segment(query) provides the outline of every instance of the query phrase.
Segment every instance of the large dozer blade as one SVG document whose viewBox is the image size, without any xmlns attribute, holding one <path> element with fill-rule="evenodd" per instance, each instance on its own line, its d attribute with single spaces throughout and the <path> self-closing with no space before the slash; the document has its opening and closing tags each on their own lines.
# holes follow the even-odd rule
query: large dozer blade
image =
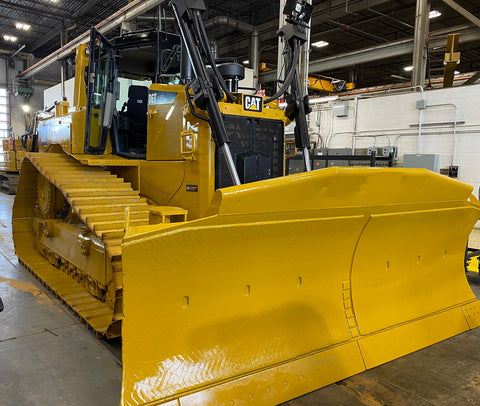
<svg viewBox="0 0 480 406">
<path fill-rule="evenodd" d="M 422 169 L 366 169 L 331 168 L 323 170 L 218 190 L 213 202 L 212 215 L 204 219 L 152 229 L 133 230 L 123 243 L 124 285 L 123 366 L 122 405 L 156 404 L 197 405 L 277 404 L 437 342 L 480 325 L 480 305 L 467 284 L 463 266 L 465 248 L 470 230 L 480 215 L 480 204 L 471 194 L 472 187 Z"/>
</svg>

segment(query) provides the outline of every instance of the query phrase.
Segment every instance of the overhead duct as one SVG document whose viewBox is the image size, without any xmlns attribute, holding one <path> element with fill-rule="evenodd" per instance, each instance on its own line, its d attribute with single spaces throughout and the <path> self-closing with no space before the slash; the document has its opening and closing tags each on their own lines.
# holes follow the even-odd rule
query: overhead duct
<svg viewBox="0 0 480 406">
<path fill-rule="evenodd" d="M 253 68 L 254 72 L 254 81 L 253 85 L 256 89 L 258 84 L 258 79 L 259 53 L 260 55 L 259 46 L 259 33 L 255 26 L 240 21 L 226 16 L 218 16 L 204 23 L 207 29 L 212 27 L 221 26 L 221 25 L 230 27 L 243 32 L 250 34 L 251 41 L 250 48 L 250 64 Z"/>
<path fill-rule="evenodd" d="M 98 24 L 95 27 L 100 33 L 105 34 L 122 23 L 130 20 L 146 12 L 162 3 L 162 0 L 134 0 L 116 12 L 111 16 Z M 78 45 L 86 43 L 90 40 L 90 30 L 89 30 L 63 46 L 59 49 L 19 74 L 18 76 L 27 79 L 34 76 L 52 64 L 68 56 Z"/>
</svg>

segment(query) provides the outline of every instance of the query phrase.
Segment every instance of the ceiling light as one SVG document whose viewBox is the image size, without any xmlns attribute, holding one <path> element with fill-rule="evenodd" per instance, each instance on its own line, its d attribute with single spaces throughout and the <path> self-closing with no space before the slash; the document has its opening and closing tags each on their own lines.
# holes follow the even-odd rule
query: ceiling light
<svg viewBox="0 0 480 406">
<path fill-rule="evenodd" d="M 3 35 L 4 40 L 7 41 L 13 42 L 17 41 L 17 37 L 10 35 Z"/>
<path fill-rule="evenodd" d="M 336 100 L 339 98 L 338 95 L 331 95 L 333 96 L 313 97 L 309 99 L 309 103 L 310 105 L 319 103 L 323 103 Z M 280 108 L 284 108 L 288 105 L 287 104 L 286 102 L 282 102 L 278 104 Z"/>
<path fill-rule="evenodd" d="M 429 17 L 430 19 L 438 17 L 442 15 L 442 13 L 440 11 L 436 10 L 431 10 L 429 13 Z"/>
<path fill-rule="evenodd" d="M 26 104 L 25 104 L 21 106 L 22 110 L 26 113 L 28 113 L 30 110 L 30 106 Z"/>
<path fill-rule="evenodd" d="M 404 71 L 409 72 L 413 70 L 413 66 L 406 66 L 405 68 L 404 66 Z"/>
<path fill-rule="evenodd" d="M 314 47 L 321 48 L 329 45 L 330 44 L 326 41 L 321 40 L 316 42 L 315 42 L 311 44 Z"/>
<path fill-rule="evenodd" d="M 32 27 L 29 24 L 17 22 L 15 25 L 15 26 L 17 29 L 26 31 L 30 29 Z"/>
<path fill-rule="evenodd" d="M 243 64 L 247 65 L 251 62 L 249 60 L 245 60 L 244 59 Z"/>
</svg>

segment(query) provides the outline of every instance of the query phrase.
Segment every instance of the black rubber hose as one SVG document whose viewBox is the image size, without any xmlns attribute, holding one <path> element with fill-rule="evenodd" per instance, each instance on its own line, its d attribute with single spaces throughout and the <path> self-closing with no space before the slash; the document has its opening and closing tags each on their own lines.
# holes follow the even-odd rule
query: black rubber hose
<svg viewBox="0 0 480 406">
<path fill-rule="evenodd" d="M 300 53 L 300 48 L 298 42 L 294 40 L 293 48 L 294 46 L 293 53 L 293 58 L 292 63 L 287 71 L 287 75 L 284 81 L 282 88 L 275 94 L 267 99 L 262 103 L 267 104 L 279 98 L 289 87 L 295 76 L 299 59 Z"/>
<path fill-rule="evenodd" d="M 195 112 L 193 104 L 190 97 L 189 90 L 193 81 L 193 80 L 189 82 L 188 82 L 186 86 L 185 87 L 185 93 L 187 102 L 189 106 L 191 112 L 193 116 L 197 118 L 205 121 L 210 124 L 210 120 L 202 116 Z"/>
</svg>

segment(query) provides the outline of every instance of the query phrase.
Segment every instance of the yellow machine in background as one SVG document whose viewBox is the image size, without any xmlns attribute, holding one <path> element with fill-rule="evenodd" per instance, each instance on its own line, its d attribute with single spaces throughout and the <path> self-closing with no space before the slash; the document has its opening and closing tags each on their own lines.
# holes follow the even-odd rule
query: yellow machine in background
<svg viewBox="0 0 480 406">
<path fill-rule="evenodd" d="M 40 112 L 34 113 L 34 115 L 27 129 L 24 134 L 17 138 L 13 133 L 6 139 L 2 139 L 2 156 L 0 164 L 0 190 L 1 190 L 9 194 L 15 194 L 21 165 L 26 153 L 33 151 L 36 147 L 37 126 L 41 119 Z"/>
<path fill-rule="evenodd" d="M 216 66 L 209 53 L 201 18 L 204 2 L 172 1 L 184 46 L 195 70 L 184 84 L 172 84 L 178 72 L 179 37 L 164 33 L 134 33 L 117 38 L 112 44 L 92 29 L 90 46 L 77 47 L 74 101 L 58 110 L 55 117 L 39 123 L 38 152 L 25 154 L 13 210 L 13 236 L 18 259 L 102 337 L 122 336 L 123 378 L 121 405 L 277 404 L 480 325 L 480 305 L 467 284 L 463 268 L 464 252 L 470 230 L 480 216 L 480 204 L 469 186 L 423 169 L 329 168 L 284 177 L 284 125 L 288 117 L 306 116 L 308 100 L 298 93 L 285 113 L 274 101 L 239 92 L 235 85 L 242 73 L 237 63 Z M 291 53 L 296 59 L 302 26 L 295 25 Z M 127 80 L 128 98 L 120 91 L 118 76 Z M 149 77 L 153 83 L 148 88 L 136 81 Z"/>
<path fill-rule="evenodd" d="M 2 140 L 2 160 L 0 168 L 0 189 L 9 194 L 15 194 L 18 180 L 18 173 L 26 152 L 31 146 L 31 140 L 28 140 L 27 149 L 24 148 L 20 139 L 14 139 L 14 137 Z"/>
</svg>

